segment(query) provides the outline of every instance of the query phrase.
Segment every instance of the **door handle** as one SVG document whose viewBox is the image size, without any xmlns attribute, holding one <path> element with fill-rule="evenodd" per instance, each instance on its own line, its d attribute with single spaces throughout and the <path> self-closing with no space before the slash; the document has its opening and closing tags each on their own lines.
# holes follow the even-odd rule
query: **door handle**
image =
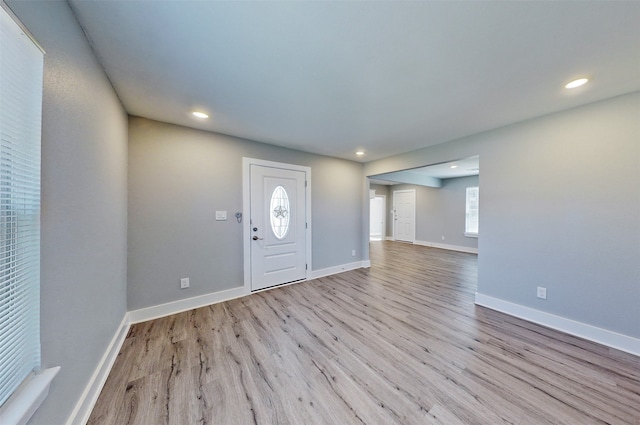
<svg viewBox="0 0 640 425">
<path fill-rule="evenodd" d="M 253 236 L 252 238 L 254 241 L 257 240 L 262 240 L 264 239 L 257 236 Z"/>
</svg>

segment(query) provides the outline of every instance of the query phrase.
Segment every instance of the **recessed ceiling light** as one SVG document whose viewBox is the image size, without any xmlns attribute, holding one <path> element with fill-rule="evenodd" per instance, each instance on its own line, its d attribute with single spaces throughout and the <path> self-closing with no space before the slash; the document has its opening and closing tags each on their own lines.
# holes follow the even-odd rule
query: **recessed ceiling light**
<svg viewBox="0 0 640 425">
<path fill-rule="evenodd" d="M 357 151 L 354 153 L 358 156 L 362 156 L 364 155 L 364 151 Z"/>
<path fill-rule="evenodd" d="M 583 85 L 587 83 L 589 79 L 585 78 L 579 78 L 581 79 L 577 79 L 570 82 L 565 85 L 565 88 L 570 89 L 578 87 Z"/>
<path fill-rule="evenodd" d="M 198 111 L 194 111 L 193 113 L 192 111 L 192 115 L 196 116 L 194 117 L 205 119 L 209 117 L 209 115 L 203 112 Z"/>
<path fill-rule="evenodd" d="M 451 165 L 450 168 L 453 169 L 457 168 L 459 166 L 457 165 Z"/>
</svg>

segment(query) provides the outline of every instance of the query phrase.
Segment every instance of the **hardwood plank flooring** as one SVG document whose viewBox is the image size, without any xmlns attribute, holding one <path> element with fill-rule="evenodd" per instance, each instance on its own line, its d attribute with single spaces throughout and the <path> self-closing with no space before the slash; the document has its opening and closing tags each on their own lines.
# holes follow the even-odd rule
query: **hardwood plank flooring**
<svg viewBox="0 0 640 425">
<path fill-rule="evenodd" d="M 391 242 L 371 243 L 372 267 L 283 287 L 132 326 L 88 423 L 92 425 L 291 424 L 442 424 L 558 424 L 577 425 L 600 424 L 640 424 L 640 358 L 474 305 L 477 268 L 475 255 Z"/>
</svg>

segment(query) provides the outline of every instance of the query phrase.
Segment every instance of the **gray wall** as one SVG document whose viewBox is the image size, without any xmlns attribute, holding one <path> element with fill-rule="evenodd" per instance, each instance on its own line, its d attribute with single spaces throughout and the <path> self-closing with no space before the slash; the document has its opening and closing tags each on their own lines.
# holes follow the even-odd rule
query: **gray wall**
<svg viewBox="0 0 640 425">
<path fill-rule="evenodd" d="M 385 185 L 381 185 L 372 183 L 369 188 L 376 191 L 376 195 L 384 195 L 388 197 L 389 195 L 389 187 L 391 186 Z"/>
<path fill-rule="evenodd" d="M 480 293 L 637 338 L 640 334 L 638 307 L 640 303 L 640 210 L 640 93 L 634 93 L 397 156 L 365 164 L 365 176 L 480 155 L 482 174 L 482 199 L 480 205 L 479 274 L 478 289 Z M 536 286 L 547 286 L 548 300 L 536 299 Z"/>
<path fill-rule="evenodd" d="M 237 223 L 232 214 L 242 210 L 242 156 L 312 167 L 312 269 L 316 270 L 361 260 L 363 200 L 362 172 L 363 165 L 355 162 L 314 155 L 208 132 L 132 117 L 129 121 L 129 229 L 128 308 L 132 310 L 236 287 L 243 285 L 243 262 L 242 225 Z M 226 210 L 230 219 L 226 221 L 215 221 L 215 210 Z M 190 277 L 191 288 L 179 290 L 180 277 Z M 356 249 L 356 257 L 351 256 L 351 249 Z"/>
<path fill-rule="evenodd" d="M 412 189 L 416 190 L 416 241 L 459 246 L 470 248 L 478 248 L 478 238 L 464 237 L 465 223 L 466 195 L 466 187 L 479 186 L 479 176 L 474 176 L 458 178 L 443 179 L 441 188 L 401 184 L 390 186 L 390 200 L 388 207 L 390 212 L 392 208 L 393 191 Z M 388 236 L 392 235 L 392 223 L 388 223 Z"/>
<path fill-rule="evenodd" d="M 61 371 L 52 383 L 51 392 L 30 423 L 48 425 L 64 423 L 78 400 L 126 312 L 126 193 L 127 119 L 118 99 L 100 67 L 66 2 L 8 1 L 9 5 L 46 50 L 44 76 L 42 147 L 41 330 L 43 367 L 62 366 Z"/>
</svg>

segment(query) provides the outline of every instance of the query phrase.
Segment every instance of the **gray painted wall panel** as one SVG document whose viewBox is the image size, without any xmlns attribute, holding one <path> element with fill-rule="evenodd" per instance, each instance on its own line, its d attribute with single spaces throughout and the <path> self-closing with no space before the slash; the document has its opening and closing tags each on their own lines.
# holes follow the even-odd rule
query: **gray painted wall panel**
<svg viewBox="0 0 640 425">
<path fill-rule="evenodd" d="M 135 117 L 131 117 L 129 129 L 129 267 L 128 308 L 132 310 L 236 287 L 243 285 L 242 225 L 237 223 L 232 214 L 242 210 L 242 156 L 312 167 L 312 269 L 316 270 L 361 260 L 362 228 L 362 164 L 354 162 L 309 154 L 255 142 Z M 226 221 L 215 221 L 215 210 L 226 210 L 230 219 Z M 190 277 L 191 289 L 179 290 L 180 277 Z M 357 256 L 351 257 L 351 249 L 356 249 Z"/>
<path fill-rule="evenodd" d="M 127 119 L 118 99 L 96 60 L 66 1 L 8 1 L 10 6 L 45 49 L 42 146 L 41 333 L 43 367 L 62 366 L 61 371 L 54 380 L 48 397 L 32 419 L 29 425 L 48 425 L 65 423 L 126 313 L 126 191 Z"/>
<path fill-rule="evenodd" d="M 478 289 L 480 293 L 637 338 L 640 334 L 638 307 L 640 303 L 640 171 L 640 93 L 633 93 L 394 157 L 365 164 L 365 176 L 452 160 L 480 154 L 482 174 L 480 213 L 482 227 L 479 242 L 479 276 Z M 548 300 L 536 299 L 537 285 L 548 287 Z"/>
</svg>

